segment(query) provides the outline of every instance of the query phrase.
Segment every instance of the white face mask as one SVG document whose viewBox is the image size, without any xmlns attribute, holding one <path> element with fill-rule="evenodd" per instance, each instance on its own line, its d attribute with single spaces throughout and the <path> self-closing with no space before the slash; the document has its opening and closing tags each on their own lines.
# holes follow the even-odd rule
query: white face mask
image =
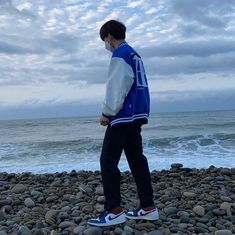
<svg viewBox="0 0 235 235">
<path fill-rule="evenodd" d="M 105 43 L 105 49 L 106 49 L 111 52 L 112 52 L 116 49 L 110 45 L 110 42 L 109 44 L 106 40 Z"/>
</svg>

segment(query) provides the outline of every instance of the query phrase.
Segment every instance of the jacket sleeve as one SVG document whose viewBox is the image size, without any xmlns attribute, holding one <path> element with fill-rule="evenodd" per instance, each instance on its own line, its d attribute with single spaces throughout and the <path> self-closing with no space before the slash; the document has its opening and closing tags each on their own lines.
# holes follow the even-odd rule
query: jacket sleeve
<svg viewBox="0 0 235 235">
<path fill-rule="evenodd" d="M 106 86 L 106 90 L 105 99 L 102 106 L 102 113 L 106 116 L 113 116 L 115 115 L 122 109 L 125 98 L 128 94 L 134 81 L 134 75 L 132 67 L 127 63 L 126 63 L 124 59 L 117 57 L 112 57 L 110 64 L 108 76 L 108 80 Z"/>
</svg>

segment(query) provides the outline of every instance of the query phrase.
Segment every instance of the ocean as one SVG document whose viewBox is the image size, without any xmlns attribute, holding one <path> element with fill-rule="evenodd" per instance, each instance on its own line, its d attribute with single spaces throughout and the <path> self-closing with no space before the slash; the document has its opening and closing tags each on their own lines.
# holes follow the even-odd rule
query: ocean
<svg viewBox="0 0 235 235">
<path fill-rule="evenodd" d="M 12 172 L 17 173 L 26 172 L 32 172 L 36 174 L 59 172 L 75 170 L 87 170 L 91 171 L 100 170 L 99 159 L 104 135 L 106 127 L 99 125 L 99 117 L 77 117 L 75 118 L 57 118 L 41 119 L 0 121 L 0 172 Z M 154 170 L 169 169 L 172 163 L 182 163 L 185 167 L 206 168 L 212 165 L 219 167 L 235 167 L 235 111 L 212 111 L 208 112 L 193 112 L 163 113 L 151 114 L 148 125 L 142 126 L 142 132 L 144 152 L 149 161 L 150 171 Z M 129 169 L 124 153 L 122 155 L 119 165 L 121 172 Z"/>
</svg>

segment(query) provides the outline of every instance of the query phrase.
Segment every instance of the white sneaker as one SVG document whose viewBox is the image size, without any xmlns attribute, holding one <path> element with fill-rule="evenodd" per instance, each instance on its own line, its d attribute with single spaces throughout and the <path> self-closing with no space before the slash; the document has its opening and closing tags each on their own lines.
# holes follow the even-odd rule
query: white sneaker
<svg viewBox="0 0 235 235">
<path fill-rule="evenodd" d="M 95 219 L 90 219 L 88 222 L 89 225 L 102 227 L 106 226 L 110 226 L 120 224 L 125 222 L 126 220 L 125 214 L 123 209 L 120 213 L 116 214 L 113 212 L 107 211 L 102 214 L 97 218 Z"/>
<path fill-rule="evenodd" d="M 135 219 L 139 220 L 137 219 L 150 220 L 155 220 L 159 219 L 159 216 L 158 211 L 156 207 L 149 207 L 147 208 L 142 208 L 135 210 L 131 210 L 133 211 L 126 212 L 126 218 L 131 219 Z"/>
</svg>

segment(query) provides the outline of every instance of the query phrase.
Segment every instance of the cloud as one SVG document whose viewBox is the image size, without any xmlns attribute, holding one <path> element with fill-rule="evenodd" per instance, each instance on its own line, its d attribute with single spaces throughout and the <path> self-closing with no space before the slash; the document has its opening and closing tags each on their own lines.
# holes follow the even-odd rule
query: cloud
<svg viewBox="0 0 235 235">
<path fill-rule="evenodd" d="M 70 102 L 100 101 L 107 77 L 107 72 L 111 54 L 105 51 L 104 44 L 99 37 L 99 29 L 106 20 L 118 19 L 127 25 L 127 40 L 142 56 L 151 86 L 152 97 L 161 98 L 165 94 L 165 102 L 179 96 L 179 92 L 190 94 L 191 83 L 195 85 L 195 98 L 201 87 L 207 87 L 208 93 L 213 92 L 220 94 L 229 88 L 235 91 L 235 85 L 232 81 L 235 71 L 233 63 L 235 59 L 235 18 L 234 14 L 235 0 L 192 0 L 146 1 L 142 0 L 134 1 L 113 1 L 109 0 L 99 1 L 66 0 L 58 1 L 41 0 L 37 1 L 27 0 L 14 1 L 8 0 L 0 0 L 0 32 L 1 36 L 0 45 L 0 104 L 4 104 L 4 107 L 27 104 L 33 106 L 68 104 Z M 161 91 L 155 92 L 156 87 L 161 87 Z M 203 96 L 205 99 L 207 91 L 205 91 Z M 190 96 L 184 96 L 186 101 Z M 220 81 L 224 81 L 224 86 Z"/>
</svg>

